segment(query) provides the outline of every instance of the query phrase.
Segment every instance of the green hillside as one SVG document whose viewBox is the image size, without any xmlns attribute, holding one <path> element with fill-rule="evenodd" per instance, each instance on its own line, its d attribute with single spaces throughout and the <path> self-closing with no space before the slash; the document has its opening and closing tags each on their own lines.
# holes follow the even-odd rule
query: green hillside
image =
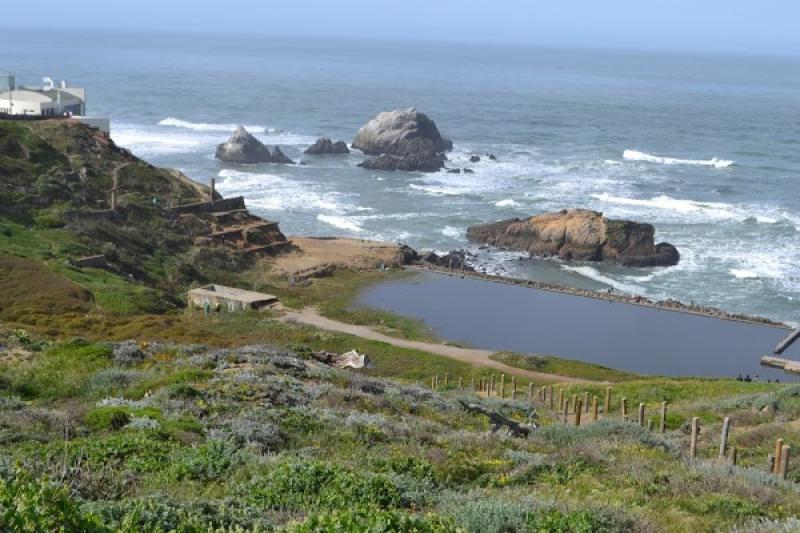
<svg viewBox="0 0 800 533">
<path fill-rule="evenodd" d="M 0 123 L 0 531 L 370 531 L 445 532 L 800 531 L 800 385 L 649 377 L 551 358 L 523 359 L 517 354 L 499 354 L 494 358 L 533 370 L 586 379 L 583 383 L 517 378 L 518 395 L 510 399 L 511 376 L 505 376 L 505 395 L 478 396 L 471 385 L 500 377 L 495 371 L 431 354 L 282 320 L 273 311 L 207 315 L 185 309 L 184 292 L 194 284 L 210 281 L 273 291 L 291 306 L 318 305 L 329 315 L 384 327 L 395 335 L 420 338 L 418 326 L 383 313 L 347 309 L 359 285 L 394 273 L 344 271 L 297 286 L 261 275 L 270 264 L 223 246 L 198 246 L 193 238 L 209 229 L 201 216 L 166 217 L 164 206 L 202 200 L 210 192 L 179 175 L 141 161 L 87 127 L 62 121 Z M 566 398 L 599 398 L 598 422 L 585 412 L 580 427 L 539 397 L 540 386 L 551 385 Z M 353 349 L 370 355 L 371 368 L 344 371 L 319 362 L 312 354 L 320 350 L 340 353 Z M 785 481 L 765 468 L 778 436 L 793 449 Z M 527 427 L 527 439 L 495 430 L 481 408 Z M 700 422 L 697 459 L 689 459 L 690 418 Z M 105 256 L 104 268 L 74 267 L 69 261 L 91 255 Z M 726 416 L 732 427 L 725 458 L 719 458 L 720 429 Z M 669 402 L 664 432 L 659 432 L 661 401 Z M 119 209 L 110 213 L 110 191 L 117 185 Z M 643 426 L 636 420 L 639 403 L 645 404 Z M 608 413 L 603 405 L 607 387 L 612 387 Z M 620 416 L 625 397 L 630 419 Z M 434 376 L 442 384 L 431 391 Z"/>
</svg>

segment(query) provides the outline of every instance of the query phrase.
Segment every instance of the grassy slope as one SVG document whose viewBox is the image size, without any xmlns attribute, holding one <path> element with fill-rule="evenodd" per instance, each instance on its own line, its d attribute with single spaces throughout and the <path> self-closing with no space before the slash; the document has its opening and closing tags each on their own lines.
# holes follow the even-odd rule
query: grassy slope
<svg viewBox="0 0 800 533">
<path fill-rule="evenodd" d="M 160 223 L 144 206 L 153 192 L 166 193 L 165 174 L 140 162 L 122 175 L 124 181 L 151 185 L 126 193 L 132 219 L 118 227 L 89 227 L 68 222 L 74 203 L 102 197 L 117 155 L 86 156 L 92 140 L 83 133 L 72 137 L 47 124 L 35 135 L 0 124 L 0 171 L 7 179 L 0 195 L 29 210 L 0 212 L 0 289 L 6 296 L 0 310 L 0 351 L 15 346 L 22 333 L 9 330 L 13 325 L 30 329 L 42 350 L 0 361 L 0 480 L 0 514 L 33 490 L 46 513 L 48 500 L 80 522 L 89 511 L 101 514 L 107 523 L 120 523 L 123 516 L 212 525 L 251 525 L 261 519 L 280 524 L 312 514 L 324 530 L 333 521 L 363 530 L 371 517 L 397 524 L 418 521 L 416 530 L 450 530 L 455 524 L 471 531 L 499 531 L 502 523 L 538 530 L 615 530 L 644 529 L 701 531 L 745 522 L 755 517 L 782 517 L 799 512 L 795 488 L 757 472 L 713 466 L 690 467 L 681 455 L 686 448 L 685 423 L 691 415 L 702 418 L 700 457 L 713 458 L 721 417 L 733 418 L 732 445 L 737 445 L 742 464 L 761 469 L 777 435 L 793 446 L 799 443 L 800 390 L 796 387 L 717 380 L 647 378 L 556 358 L 524 359 L 514 354 L 498 354 L 506 363 L 614 382 L 612 413 L 619 412 L 619 399 L 626 396 L 631 414 L 643 401 L 651 418 L 662 400 L 670 401 L 669 434 L 663 438 L 614 421 L 578 430 L 559 425 L 543 406 L 538 406 L 545 428 L 526 442 L 487 435 L 486 420 L 464 413 L 454 401 L 456 381 L 484 378 L 490 373 L 450 359 L 278 321 L 261 313 L 207 317 L 178 311 L 162 312 L 164 296 L 176 302 L 192 278 L 177 273 L 182 264 L 195 264 L 189 251 L 149 244 Z M 344 351 L 355 348 L 369 354 L 376 366 L 363 372 L 327 372 L 298 376 L 266 361 L 210 360 L 208 354 L 190 358 L 187 349 L 158 348 L 141 361 L 114 362 L 106 345 L 81 343 L 48 345 L 51 340 L 80 336 L 96 341 L 128 338 L 228 346 L 269 343 L 305 354 L 312 350 Z M 388 314 L 350 308 L 355 294 L 362 284 L 385 279 L 386 274 L 343 272 L 300 289 L 233 272 L 228 281 L 249 288 L 272 289 L 290 306 L 317 305 L 332 318 L 379 327 L 392 335 L 430 340 L 424 325 Z M 102 236 L 116 240 L 117 267 L 141 269 L 140 277 L 66 266 L 65 258 L 102 252 Z M 75 164 L 88 165 L 97 190 L 68 189 L 71 201 L 38 206 L 31 195 L 63 190 L 60 173 Z M 450 375 L 450 391 L 441 396 L 417 390 L 407 384 L 446 374 Z M 332 487 L 320 501 L 281 484 L 290 479 Z M 327 515 L 353 501 L 371 502 L 383 510 L 332 518 Z M 566 397 L 586 391 L 603 398 L 605 385 L 564 387 Z M 489 402 L 515 417 L 525 417 L 526 404 Z M 65 480 L 72 494 L 41 485 L 41 475 Z M 35 477 L 11 473 L 15 461 L 23 464 Z M 277 426 L 279 440 L 252 431 Z M 17 139 L 22 139 L 32 159 L 19 154 Z M 223 277 L 222 269 L 210 265 L 204 274 Z M 441 518 L 405 514 L 412 507 Z M 117 409 L 105 406 L 105 397 L 116 397 Z M 793 467 L 789 476 L 797 482 L 800 470 Z"/>
</svg>

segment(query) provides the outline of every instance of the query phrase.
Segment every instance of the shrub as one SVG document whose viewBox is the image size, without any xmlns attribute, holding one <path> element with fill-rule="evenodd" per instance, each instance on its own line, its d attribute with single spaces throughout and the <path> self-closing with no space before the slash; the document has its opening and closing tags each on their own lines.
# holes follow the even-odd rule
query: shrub
<svg viewBox="0 0 800 533">
<path fill-rule="evenodd" d="M 94 431 L 105 431 L 109 430 L 114 431 L 121 429 L 131 422 L 131 416 L 127 409 L 120 407 L 99 407 L 92 410 L 87 414 L 84 420 L 87 425 Z"/>
<path fill-rule="evenodd" d="M 178 502 L 162 497 L 157 499 L 153 498 L 93 503 L 85 506 L 100 517 L 105 524 L 114 531 L 125 532 L 152 532 L 205 533 L 223 528 L 233 533 L 234 528 L 244 528 L 255 533 L 261 531 L 271 531 L 274 525 L 257 510 L 242 506 L 235 501 L 226 501 L 222 502 L 206 499 L 196 502 Z"/>
<path fill-rule="evenodd" d="M 213 481 L 225 478 L 235 466 L 242 462 L 242 458 L 233 443 L 227 440 L 212 439 L 199 446 L 182 450 L 177 461 L 173 466 L 175 475 L 179 479 L 188 479 L 204 481 Z"/>
<path fill-rule="evenodd" d="M 404 506 L 405 501 L 400 489 L 385 475 L 351 471 L 334 464 L 318 462 L 294 462 L 292 463 L 280 463 L 270 468 L 266 474 L 252 482 L 244 491 L 244 496 L 254 504 L 271 509 L 291 510 L 318 509 L 345 509 L 357 504 L 385 509 Z"/>
<path fill-rule="evenodd" d="M 146 354 L 141 350 L 136 342 L 131 340 L 129 340 L 114 345 L 112 354 L 114 363 L 119 366 L 129 366 L 138 364 L 146 359 Z"/>
<path fill-rule="evenodd" d="M 0 525 L 4 531 L 32 532 L 57 531 L 79 531 L 89 533 L 106 531 L 96 516 L 83 512 L 66 487 L 44 480 L 36 480 L 24 470 L 17 469 L 8 480 L 0 479 Z"/>
<path fill-rule="evenodd" d="M 739 498 L 733 496 L 721 495 L 712 495 L 705 498 L 696 498 L 682 502 L 681 506 L 689 512 L 699 515 L 717 514 L 726 518 L 741 521 L 745 519 L 764 516 L 765 512 L 758 504 Z"/>
<path fill-rule="evenodd" d="M 338 531 L 347 532 L 363 531 L 373 533 L 438 533 L 457 532 L 458 530 L 450 519 L 431 514 L 422 516 L 395 510 L 378 510 L 361 508 L 356 510 L 333 511 L 328 513 L 313 515 L 304 522 L 291 524 L 287 528 L 288 533 L 317 533 Z"/>
</svg>

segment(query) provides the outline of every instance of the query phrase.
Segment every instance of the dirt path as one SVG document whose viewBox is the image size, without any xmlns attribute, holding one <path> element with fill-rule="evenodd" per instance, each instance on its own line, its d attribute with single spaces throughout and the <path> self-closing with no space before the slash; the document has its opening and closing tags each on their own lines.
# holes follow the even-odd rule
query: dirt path
<svg viewBox="0 0 800 533">
<path fill-rule="evenodd" d="M 369 327 L 349 324 L 333 320 L 322 316 L 314 308 L 306 308 L 301 311 L 292 311 L 284 309 L 283 320 L 297 322 L 328 330 L 352 335 L 371 340 L 383 342 L 398 347 L 412 349 L 431 353 L 475 365 L 492 368 L 505 373 L 537 380 L 577 383 L 596 383 L 590 380 L 532 371 L 509 366 L 489 358 L 494 352 L 486 350 L 463 348 L 441 344 L 407 340 L 388 336 L 378 332 Z"/>
</svg>

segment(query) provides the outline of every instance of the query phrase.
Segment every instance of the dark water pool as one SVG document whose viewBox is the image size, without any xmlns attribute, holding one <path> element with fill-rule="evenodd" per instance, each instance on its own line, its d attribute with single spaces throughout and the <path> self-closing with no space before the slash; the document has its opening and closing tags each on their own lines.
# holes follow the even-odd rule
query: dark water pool
<svg viewBox="0 0 800 533">
<path fill-rule="evenodd" d="M 778 378 L 782 381 L 796 381 L 799 377 L 759 365 L 759 356 L 770 354 L 773 348 L 788 332 L 781 328 L 725 320 L 564 294 L 481 280 L 425 272 L 410 279 L 381 284 L 365 290 L 359 297 L 360 304 L 424 320 L 441 337 L 466 343 L 479 348 L 551 355 L 590 362 L 637 373 L 677 376 L 732 377 L 738 374 L 758 375 L 762 380 Z M 800 358 L 800 349 L 795 345 L 786 355 L 791 358 Z"/>
</svg>

